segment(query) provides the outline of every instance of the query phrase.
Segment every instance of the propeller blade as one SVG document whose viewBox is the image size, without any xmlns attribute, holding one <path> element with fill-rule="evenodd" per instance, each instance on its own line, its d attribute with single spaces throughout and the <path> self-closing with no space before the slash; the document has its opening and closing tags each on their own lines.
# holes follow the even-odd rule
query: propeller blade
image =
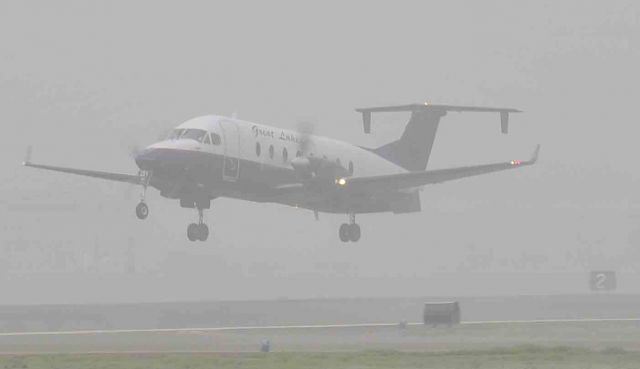
<svg viewBox="0 0 640 369">
<path fill-rule="evenodd" d="M 300 138 L 298 146 L 298 150 L 304 157 L 309 155 L 311 146 L 313 145 L 312 140 L 313 134 L 315 130 L 315 125 L 316 125 L 314 120 L 306 119 L 298 122 L 297 131 Z"/>
</svg>

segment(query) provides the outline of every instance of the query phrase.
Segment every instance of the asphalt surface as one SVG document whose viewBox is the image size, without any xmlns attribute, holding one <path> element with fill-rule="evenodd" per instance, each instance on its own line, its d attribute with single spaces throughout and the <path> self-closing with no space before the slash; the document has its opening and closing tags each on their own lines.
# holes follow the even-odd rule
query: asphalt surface
<svg viewBox="0 0 640 369">
<path fill-rule="evenodd" d="M 0 307 L 0 322 L 4 323 L 0 338 L 0 354 L 29 353 L 150 352 L 253 352 L 258 350 L 261 341 L 268 339 L 275 351 L 341 351 L 383 349 L 432 351 L 492 348 L 527 344 L 573 346 L 600 349 L 618 347 L 630 350 L 640 350 L 640 295 L 595 295 L 487 297 L 469 298 L 377 299 L 167 303 L 127 305 L 43 306 Z M 431 328 L 420 323 L 424 301 L 452 301 L 460 301 L 463 319 L 460 326 Z M 401 321 L 409 322 L 402 328 Z"/>
<path fill-rule="evenodd" d="M 424 302 L 459 301 L 463 321 L 578 319 L 632 319 L 640 317 L 640 295 L 598 294 L 584 295 L 530 296 L 465 297 L 379 298 L 252 301 L 213 301 L 104 305 L 64 305 L 0 306 L 0 332 L 49 331 L 159 329 L 213 327 L 349 324 L 410 321 L 421 321 Z"/>
<path fill-rule="evenodd" d="M 358 325 L 339 327 L 287 327 L 252 329 L 216 329 L 121 331 L 95 331 L 37 334 L 5 335 L 0 337 L 0 354 L 90 353 L 231 352 L 257 352 L 263 340 L 269 340 L 273 351 L 351 351 L 374 350 L 433 351 L 473 350 L 526 345 L 555 346 L 567 346 L 603 350 L 611 348 L 640 351 L 640 321 L 587 320 L 562 322 L 557 321 L 481 323 L 477 322 L 462 324 L 458 326 L 431 328 L 417 323 L 401 329 L 398 325 Z"/>
</svg>

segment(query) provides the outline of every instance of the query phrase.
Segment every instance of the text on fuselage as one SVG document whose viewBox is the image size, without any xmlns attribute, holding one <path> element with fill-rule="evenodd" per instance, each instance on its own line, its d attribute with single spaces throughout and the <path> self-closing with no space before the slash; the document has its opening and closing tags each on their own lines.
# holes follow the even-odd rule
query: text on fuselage
<svg viewBox="0 0 640 369">
<path fill-rule="evenodd" d="M 257 126 L 252 126 L 252 131 L 255 137 L 267 137 L 296 143 L 300 143 L 301 139 L 292 133 L 288 133 L 282 130 L 278 136 L 275 131 L 271 129 Z"/>
</svg>

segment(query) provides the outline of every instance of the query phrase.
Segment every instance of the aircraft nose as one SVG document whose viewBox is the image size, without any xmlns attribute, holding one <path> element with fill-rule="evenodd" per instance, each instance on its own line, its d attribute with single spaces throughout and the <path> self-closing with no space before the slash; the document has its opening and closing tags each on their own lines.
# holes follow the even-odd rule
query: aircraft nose
<svg viewBox="0 0 640 369">
<path fill-rule="evenodd" d="M 159 159 L 159 150 L 154 148 L 149 147 L 142 150 L 135 155 L 134 159 L 136 163 L 141 170 L 152 170 L 156 165 Z"/>
<path fill-rule="evenodd" d="M 170 172 L 182 170 L 186 167 L 188 163 L 193 161 L 193 158 L 188 151 L 178 150 L 173 148 L 156 146 L 150 146 L 139 152 L 134 159 L 139 168 L 142 170 L 158 172 L 158 171 L 165 172 L 169 171 Z"/>
</svg>

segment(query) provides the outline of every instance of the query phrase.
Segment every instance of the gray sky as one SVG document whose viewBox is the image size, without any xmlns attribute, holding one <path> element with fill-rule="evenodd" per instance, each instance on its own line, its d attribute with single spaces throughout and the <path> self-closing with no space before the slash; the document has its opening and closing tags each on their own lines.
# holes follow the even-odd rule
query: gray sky
<svg viewBox="0 0 640 369">
<path fill-rule="evenodd" d="M 0 7 L 0 120 L 3 128 L 0 182 L 0 216 L 3 224 L 0 266 L 5 303 L 127 301 L 343 296 L 585 292 L 587 271 L 604 267 L 622 272 L 621 290 L 639 293 L 640 247 L 640 199 L 637 195 L 637 105 L 640 81 L 640 6 L 633 1 L 601 1 L 369 2 L 173 2 L 169 4 L 147 1 L 3 1 Z M 434 168 L 527 157 L 537 142 L 542 144 L 541 160 L 536 167 L 429 187 L 422 194 L 423 213 L 399 216 L 388 214 L 361 216 L 363 241 L 345 246 L 338 241 L 337 228 L 345 217 L 324 215 L 318 223 L 309 212 L 277 206 L 220 199 L 207 217 L 214 234 L 206 244 L 195 246 L 185 239 L 185 227 L 196 215 L 155 193 L 149 194 L 150 219 L 140 223 L 133 214 L 139 191 L 126 185 L 19 168 L 26 146 L 34 145 L 34 160 L 53 164 L 136 173 L 129 153 L 133 147 L 148 145 L 180 122 L 202 114 L 238 115 L 243 119 L 292 129 L 301 118 L 318 120 L 317 133 L 372 147 L 388 142 L 401 133 L 408 116 L 386 114 L 375 118 L 372 136 L 364 136 L 355 107 L 424 101 L 512 107 L 526 111 L 512 117 L 510 136 L 500 135 L 497 116 L 450 114 L 440 127 L 429 168 Z M 135 274 L 122 272 L 134 260 Z"/>
</svg>

